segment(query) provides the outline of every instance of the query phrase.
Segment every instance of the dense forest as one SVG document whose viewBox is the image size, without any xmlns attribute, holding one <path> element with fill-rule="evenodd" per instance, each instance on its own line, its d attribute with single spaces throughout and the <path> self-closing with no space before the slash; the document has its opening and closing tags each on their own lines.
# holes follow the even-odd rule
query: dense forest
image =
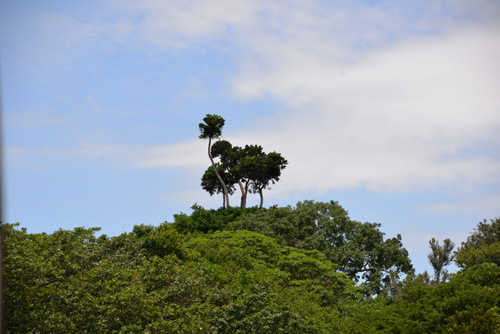
<svg viewBox="0 0 500 334">
<path fill-rule="evenodd" d="M 451 240 L 429 241 L 429 260 L 435 273 L 415 273 L 400 235 L 387 238 L 376 223 L 362 223 L 350 219 L 346 210 L 337 202 L 303 201 L 294 207 L 246 208 L 227 207 L 216 210 L 194 205 L 190 214 L 180 213 L 174 216 L 174 221 L 156 226 L 136 225 L 132 231 L 116 236 L 96 235 L 100 228 L 79 228 L 32 235 L 18 224 L 1 224 L 3 247 L 3 299 L 6 333 L 500 333 L 500 218 L 479 222 L 466 241 L 455 250 Z M 445 266 L 454 260 L 461 270 L 448 275 Z"/>
</svg>

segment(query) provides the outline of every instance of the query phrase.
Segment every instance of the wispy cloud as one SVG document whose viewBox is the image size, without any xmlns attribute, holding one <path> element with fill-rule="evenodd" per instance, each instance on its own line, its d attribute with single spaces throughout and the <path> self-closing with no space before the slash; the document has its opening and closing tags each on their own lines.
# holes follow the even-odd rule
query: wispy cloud
<svg viewBox="0 0 500 334">
<path fill-rule="evenodd" d="M 35 110 L 31 111 L 16 113 L 10 113 L 4 115 L 6 123 L 13 127 L 34 128 L 52 126 L 60 127 L 61 126 L 66 126 L 73 123 L 72 121 L 66 117 L 62 117 L 56 113 L 52 111 L 48 110 Z"/>
<path fill-rule="evenodd" d="M 88 164 L 99 163 L 103 163 L 108 166 L 115 168 L 135 169 L 140 168 L 155 168 L 159 167 L 166 168 L 172 167 L 173 168 L 198 169 L 202 172 L 209 164 L 208 156 L 206 151 L 207 147 L 204 143 L 195 140 L 176 144 L 154 145 L 126 145 L 86 143 L 80 143 L 75 146 L 49 147 L 37 148 L 5 147 L 6 153 L 9 159 L 9 165 L 21 167 L 24 166 L 36 166 L 36 161 L 40 161 L 51 162 L 55 167 L 62 163 L 73 163 L 85 161 Z"/>
<path fill-rule="evenodd" d="M 236 26 L 247 24 L 253 19 L 253 14 L 259 10 L 259 1 L 239 0 L 241 1 L 221 0 L 197 1 L 163 1 L 151 0 L 139 1 L 132 0 L 128 1 L 106 1 L 112 12 L 121 14 L 113 15 L 115 19 L 107 22 L 115 35 L 124 30 L 129 35 L 119 34 L 139 43 L 143 43 L 175 49 L 192 48 L 195 42 L 202 42 L 225 39 L 231 34 L 231 30 Z"/>
<path fill-rule="evenodd" d="M 489 214 L 491 218 L 500 217 L 500 195 L 488 195 L 475 198 L 469 198 L 451 202 L 440 202 L 424 205 L 419 207 L 420 210 L 427 212 L 456 213 L 461 212 L 480 214 L 485 215 L 487 218 Z"/>
</svg>

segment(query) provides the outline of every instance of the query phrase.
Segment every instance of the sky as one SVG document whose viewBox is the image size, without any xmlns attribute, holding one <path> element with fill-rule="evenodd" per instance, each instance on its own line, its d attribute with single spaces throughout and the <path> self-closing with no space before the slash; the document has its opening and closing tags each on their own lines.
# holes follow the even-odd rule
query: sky
<svg viewBox="0 0 500 334">
<path fill-rule="evenodd" d="M 19 223 L 31 233 L 52 232 L 60 228 L 101 227 L 101 232 L 111 236 L 131 231 L 134 225 L 172 222 L 174 213 L 190 213 L 194 203 L 213 209 L 222 206 L 222 195 L 211 196 L 200 188 L 201 176 L 210 163 L 207 154 L 207 141 L 200 140 L 198 125 L 208 113 L 224 117 L 223 138 L 234 145 L 259 144 L 266 152 L 279 151 L 289 162 L 279 182 L 264 192 L 264 205 L 295 206 L 300 200 L 338 201 L 355 221 L 379 223 L 387 238 L 401 234 L 417 272 L 433 271 L 427 260 L 430 238 L 449 239 L 460 245 L 481 220 L 500 217 L 500 3 L 496 0 L 343 1 L 221 0 L 119 0 L 60 1 L 19 0 L 0 2 L 0 41 L 3 162 L 3 222 Z M 259 195 L 250 195 L 248 205 L 259 205 Z M 238 194 L 232 196 L 230 204 L 238 204 Z"/>
</svg>

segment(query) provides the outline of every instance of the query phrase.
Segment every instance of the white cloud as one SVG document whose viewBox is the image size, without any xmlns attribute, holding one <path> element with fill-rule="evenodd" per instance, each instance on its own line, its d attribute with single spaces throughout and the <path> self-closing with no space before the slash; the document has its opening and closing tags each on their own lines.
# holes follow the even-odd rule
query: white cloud
<svg viewBox="0 0 500 334">
<path fill-rule="evenodd" d="M 160 145 L 153 147 L 146 147 L 142 149 L 142 158 L 137 163 L 138 166 L 147 168 L 154 167 L 174 167 L 199 168 L 208 166 L 210 163 L 207 152 L 207 144 L 200 141 L 193 140 L 187 142 L 176 144 L 178 145 Z"/>
<path fill-rule="evenodd" d="M 291 161 L 285 177 L 291 188 L 324 190 L 364 186 L 378 191 L 406 189 L 412 187 L 430 187 L 458 181 L 469 182 L 499 179 L 500 162 L 489 155 L 469 156 L 461 155 L 461 150 L 480 148 L 478 143 L 482 141 L 490 145 L 499 144 L 500 113 L 500 46 L 497 42 L 498 25 L 475 26 L 471 25 L 442 35 L 409 39 L 389 47 L 365 53 L 350 64 L 299 49 L 300 42 L 277 48 L 273 54 L 271 45 L 259 61 L 273 66 L 258 65 L 250 66 L 234 80 L 235 91 L 246 99 L 271 95 L 282 102 L 294 115 L 280 115 L 271 121 L 271 125 L 262 129 L 252 129 L 246 139 L 258 133 L 259 141 L 283 153 Z"/>
</svg>

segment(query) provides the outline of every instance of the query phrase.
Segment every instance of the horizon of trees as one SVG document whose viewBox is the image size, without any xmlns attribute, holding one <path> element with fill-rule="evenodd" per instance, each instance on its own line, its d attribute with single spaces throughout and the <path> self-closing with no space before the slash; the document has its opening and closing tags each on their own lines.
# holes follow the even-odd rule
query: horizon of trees
<svg viewBox="0 0 500 334">
<path fill-rule="evenodd" d="M 400 236 L 386 237 L 379 229 L 381 224 L 354 222 L 337 202 L 303 201 L 293 207 L 247 208 L 234 207 L 209 210 L 194 204 L 192 214 L 178 213 L 173 222 L 157 225 L 136 225 L 133 230 L 114 237 L 94 235 L 100 228 L 79 228 L 32 235 L 18 224 L 0 224 L 3 245 L 4 295 L 7 333 L 138 333 L 162 333 L 181 332 L 204 333 L 500 333 L 500 218 L 483 220 L 456 250 L 451 240 L 429 240 L 429 261 L 434 270 L 433 278 L 425 272 L 416 274 Z M 445 268 L 453 260 L 460 268 L 457 273 L 447 274 Z"/>
</svg>

